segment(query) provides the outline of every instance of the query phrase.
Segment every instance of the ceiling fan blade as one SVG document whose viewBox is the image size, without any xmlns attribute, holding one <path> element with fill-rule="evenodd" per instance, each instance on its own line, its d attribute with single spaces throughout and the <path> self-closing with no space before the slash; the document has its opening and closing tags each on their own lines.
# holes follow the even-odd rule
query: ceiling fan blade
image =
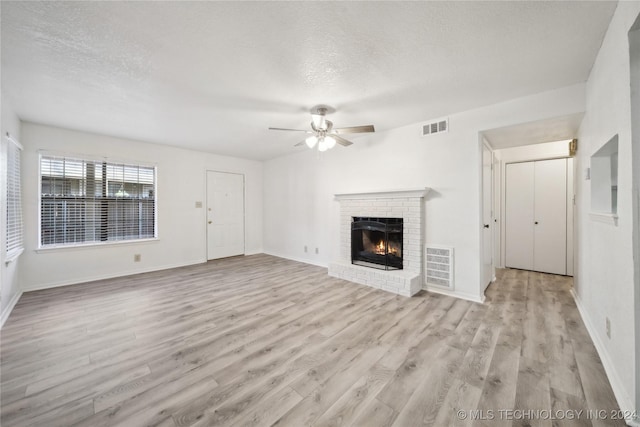
<svg viewBox="0 0 640 427">
<path fill-rule="evenodd" d="M 375 132 L 374 126 L 372 125 L 365 125 L 361 126 L 357 126 L 349 127 L 338 128 L 334 129 L 334 132 L 339 134 L 352 133 L 366 133 Z"/>
<path fill-rule="evenodd" d="M 287 128 L 278 128 L 271 127 L 267 128 L 270 130 L 287 131 L 294 131 L 298 132 L 313 133 L 309 130 L 293 129 Z"/>
<path fill-rule="evenodd" d="M 331 134 L 328 136 L 332 136 L 335 139 L 337 143 L 345 147 L 353 144 L 354 143 L 336 134 Z"/>
<path fill-rule="evenodd" d="M 303 140 L 293 146 L 296 147 L 301 146 L 306 144 L 306 140 Z"/>
</svg>

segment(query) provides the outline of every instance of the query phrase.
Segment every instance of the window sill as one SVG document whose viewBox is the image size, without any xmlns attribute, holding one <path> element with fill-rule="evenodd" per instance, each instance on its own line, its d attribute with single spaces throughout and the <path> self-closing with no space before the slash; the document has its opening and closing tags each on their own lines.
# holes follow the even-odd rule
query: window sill
<svg viewBox="0 0 640 427">
<path fill-rule="evenodd" d="M 23 253 L 24 249 L 25 248 L 21 248 L 13 250 L 11 252 L 7 254 L 7 256 L 5 260 L 5 265 L 8 265 L 13 262 L 17 260 L 19 256 Z"/>
<path fill-rule="evenodd" d="M 61 251 L 74 250 L 95 249 L 107 247 L 123 245 L 144 244 L 159 242 L 159 238 L 155 238 L 128 240 L 116 241 L 101 243 L 93 243 L 70 245 L 54 245 L 43 247 L 36 249 L 35 253 L 44 253 Z"/>
<path fill-rule="evenodd" d="M 589 213 L 591 220 L 608 224 L 616 226 L 618 225 L 618 218 L 617 214 L 607 213 L 598 213 L 593 212 Z"/>
</svg>

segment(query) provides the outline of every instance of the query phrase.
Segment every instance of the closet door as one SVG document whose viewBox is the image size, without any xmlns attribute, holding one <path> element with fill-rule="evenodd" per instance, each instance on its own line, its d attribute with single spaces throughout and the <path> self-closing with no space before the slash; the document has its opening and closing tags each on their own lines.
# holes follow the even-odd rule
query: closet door
<svg viewBox="0 0 640 427">
<path fill-rule="evenodd" d="M 534 163 L 529 161 L 524 163 L 512 163 L 506 165 L 505 180 L 505 259 L 506 267 L 530 270 L 534 270 L 534 231 L 533 227 L 534 219 Z"/>
<path fill-rule="evenodd" d="M 534 220 L 533 270 L 543 272 L 566 275 L 567 203 L 567 159 L 556 159 L 534 162 L 535 187 L 534 202 L 535 209 Z"/>
</svg>

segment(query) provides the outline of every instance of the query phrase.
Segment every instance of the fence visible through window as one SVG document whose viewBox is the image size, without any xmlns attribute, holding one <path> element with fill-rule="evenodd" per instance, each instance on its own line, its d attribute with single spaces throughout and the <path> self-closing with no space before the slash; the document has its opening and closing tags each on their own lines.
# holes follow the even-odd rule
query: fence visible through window
<svg viewBox="0 0 640 427">
<path fill-rule="evenodd" d="M 155 192 L 156 172 L 155 167 L 55 156 L 42 155 L 40 162 L 41 193 L 40 208 L 40 247 L 99 243 L 152 238 L 156 237 L 156 196 Z"/>
</svg>

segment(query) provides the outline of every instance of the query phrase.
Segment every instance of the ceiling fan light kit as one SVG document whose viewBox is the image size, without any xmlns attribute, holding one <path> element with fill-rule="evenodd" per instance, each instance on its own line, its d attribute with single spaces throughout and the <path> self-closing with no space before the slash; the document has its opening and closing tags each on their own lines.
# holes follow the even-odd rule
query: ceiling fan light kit
<svg viewBox="0 0 640 427">
<path fill-rule="evenodd" d="M 336 145 L 336 141 L 333 137 L 329 136 L 325 136 L 320 139 L 318 143 L 318 151 L 323 152 L 328 150 L 332 148 Z"/>
<path fill-rule="evenodd" d="M 305 139 L 305 141 L 306 145 L 310 148 L 313 148 L 316 144 L 318 142 L 318 138 L 314 135 L 313 135 Z"/>
<path fill-rule="evenodd" d="M 312 150 L 317 144 L 319 152 L 326 151 L 334 147 L 338 143 L 345 147 L 353 144 L 353 143 L 337 134 L 356 133 L 368 133 L 375 132 L 374 125 L 357 126 L 333 129 L 333 123 L 326 119 L 325 115 L 329 112 L 334 112 L 332 108 L 324 106 L 316 106 L 311 111 L 312 120 L 310 124 L 311 130 L 280 128 L 270 127 L 268 130 L 291 131 L 303 132 L 313 134 L 294 146 L 299 146 L 305 144 Z"/>
</svg>

